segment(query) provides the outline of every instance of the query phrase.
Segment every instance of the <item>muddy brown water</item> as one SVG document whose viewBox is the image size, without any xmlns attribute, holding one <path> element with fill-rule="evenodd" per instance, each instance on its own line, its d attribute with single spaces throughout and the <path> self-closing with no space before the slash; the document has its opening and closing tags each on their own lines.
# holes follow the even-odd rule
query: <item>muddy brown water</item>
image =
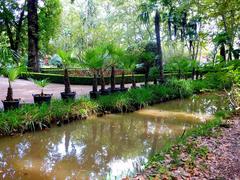
<svg viewBox="0 0 240 180">
<path fill-rule="evenodd" d="M 120 179 L 135 172 L 140 169 L 142 164 L 146 163 L 148 157 L 160 150 L 163 145 L 181 135 L 185 129 L 196 126 L 206 120 L 209 120 L 216 111 L 226 108 L 225 97 L 218 94 L 204 94 L 206 95 L 194 96 L 190 99 L 180 100 L 176 100 L 149 107 L 134 113 L 126 114 L 116 114 L 110 115 L 100 118 L 92 118 L 88 120 L 76 122 L 62 127 L 56 127 L 43 132 L 30 133 L 15 137 L 5 137 L 0 139 L 0 179 L 31 179 L 35 180 L 50 179 Z"/>
</svg>

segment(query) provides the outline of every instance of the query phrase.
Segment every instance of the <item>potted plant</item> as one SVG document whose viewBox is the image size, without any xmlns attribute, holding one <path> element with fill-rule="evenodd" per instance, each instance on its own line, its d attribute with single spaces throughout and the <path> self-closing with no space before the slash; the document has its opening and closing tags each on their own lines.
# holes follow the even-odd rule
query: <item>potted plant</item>
<svg viewBox="0 0 240 180">
<path fill-rule="evenodd" d="M 121 59 L 121 64 L 124 70 L 130 73 L 131 73 L 132 77 L 132 88 L 136 88 L 137 87 L 136 85 L 135 74 L 134 70 L 135 72 L 136 65 L 139 58 L 137 57 L 139 57 L 137 53 L 138 52 L 128 52 L 130 51 L 126 52 L 124 56 Z M 122 78 L 121 89 L 124 90 L 125 88 L 123 84 L 124 84 L 124 73 L 123 71 Z"/>
<path fill-rule="evenodd" d="M 81 60 L 81 65 L 86 68 L 87 68 L 91 71 L 93 75 L 93 79 L 92 83 L 93 83 L 92 87 L 92 91 L 90 91 L 90 98 L 95 99 L 100 95 L 100 92 L 98 92 L 98 74 L 100 70 L 101 70 L 104 65 L 104 59 L 102 56 L 102 51 L 100 47 L 94 47 L 86 50 L 82 59 Z M 105 85 L 103 83 L 102 88 L 105 89 Z M 102 78 L 104 78 L 103 76 L 102 74 Z"/>
<path fill-rule="evenodd" d="M 17 67 L 19 68 L 10 67 L 12 68 L 7 68 L 5 69 L 3 74 L 8 77 L 8 85 L 9 83 L 8 87 L 6 99 L 2 101 L 4 108 L 5 111 L 13 109 L 19 108 L 20 99 L 14 99 L 13 96 L 12 82 L 16 80 L 20 74 L 21 72 L 21 68 Z"/>
<path fill-rule="evenodd" d="M 20 99 L 14 99 L 13 96 L 12 82 L 15 81 L 23 70 L 24 66 L 21 66 L 20 63 L 16 63 L 15 60 L 18 59 L 20 60 L 19 56 L 12 50 L 10 49 L 6 46 L 1 45 L 0 50 L 0 61 L 1 69 L 0 74 L 2 74 L 8 78 L 8 82 L 9 86 L 8 87 L 6 99 L 2 101 L 4 108 L 5 111 L 12 109 L 15 109 L 19 107 Z"/>
<path fill-rule="evenodd" d="M 46 94 L 44 93 L 44 89 L 48 84 L 49 86 L 49 81 L 46 79 L 39 80 L 31 79 L 30 77 L 29 81 L 30 80 L 36 85 L 41 88 L 41 93 L 39 94 L 33 94 L 34 102 L 36 104 L 42 105 L 40 104 L 45 103 L 49 104 L 51 102 L 52 94 Z"/>
<path fill-rule="evenodd" d="M 115 78 L 115 69 L 116 65 L 120 62 L 122 55 L 123 57 L 123 52 L 122 48 L 119 47 L 113 44 L 107 44 L 106 47 L 108 53 L 107 58 L 107 63 L 111 68 L 111 86 L 110 88 L 111 92 L 117 92 L 121 90 L 119 89 L 118 89 L 114 86 L 116 85 Z"/>
<path fill-rule="evenodd" d="M 76 95 L 76 92 L 71 91 L 71 87 L 70 82 L 68 69 L 69 65 L 76 59 L 74 58 L 73 58 L 70 52 L 66 52 L 66 51 L 59 50 L 58 53 L 58 54 L 61 58 L 62 59 L 62 63 L 64 70 L 64 84 L 65 88 L 64 92 L 61 92 L 61 98 L 64 100 L 74 100 Z"/>
<path fill-rule="evenodd" d="M 152 67 L 150 70 L 149 74 L 151 78 L 152 77 L 154 80 L 154 85 L 158 84 L 157 83 L 157 79 L 159 75 L 159 68 L 155 67 Z"/>
</svg>

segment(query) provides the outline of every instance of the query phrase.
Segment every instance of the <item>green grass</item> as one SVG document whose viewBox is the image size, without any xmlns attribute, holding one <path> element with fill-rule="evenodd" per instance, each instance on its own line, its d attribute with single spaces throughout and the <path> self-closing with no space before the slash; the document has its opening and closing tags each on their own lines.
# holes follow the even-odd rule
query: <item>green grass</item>
<svg viewBox="0 0 240 180">
<path fill-rule="evenodd" d="M 158 103 L 177 98 L 185 98 L 191 96 L 195 92 L 199 92 L 204 89 L 206 84 L 205 80 L 201 81 L 181 80 L 172 79 L 161 85 L 152 85 L 147 87 L 141 88 L 131 89 L 127 92 L 123 93 L 117 93 L 107 96 L 103 96 L 96 100 L 91 100 L 87 98 L 81 98 L 75 101 L 63 102 L 65 101 L 57 100 L 52 101 L 51 105 L 44 104 L 40 106 L 36 105 L 25 105 L 19 109 L 6 112 L 0 112 L 0 133 L 3 135 L 9 135 L 16 132 L 33 131 L 37 129 L 43 129 L 53 123 L 63 123 L 71 121 L 73 119 L 80 119 L 87 116 L 101 112 L 108 111 L 115 113 L 118 112 L 129 112 L 137 110 L 142 108 L 150 104 Z"/>
</svg>

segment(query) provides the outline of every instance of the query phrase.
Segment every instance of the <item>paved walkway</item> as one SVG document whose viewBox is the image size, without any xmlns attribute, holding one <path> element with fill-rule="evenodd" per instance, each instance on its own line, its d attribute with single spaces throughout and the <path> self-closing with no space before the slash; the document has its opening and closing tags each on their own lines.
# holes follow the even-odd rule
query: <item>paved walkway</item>
<svg viewBox="0 0 240 180">
<path fill-rule="evenodd" d="M 12 83 L 13 91 L 13 95 L 15 99 L 21 98 L 21 103 L 33 103 L 33 99 L 32 94 L 40 93 L 41 91 L 42 90 L 33 83 L 33 82 L 26 80 L 16 80 L 16 81 Z M 60 98 L 60 92 L 63 92 L 64 90 L 64 85 L 62 84 L 54 84 L 52 83 L 44 89 L 44 93 L 54 94 L 53 95 L 53 97 L 56 98 Z M 88 95 L 91 90 L 92 90 L 92 86 L 86 85 L 72 85 L 71 87 L 72 91 L 74 91 L 76 92 L 78 97 L 84 95 Z M 7 94 L 8 82 L 7 78 L 0 77 L 0 100 L 4 100 Z M 0 104 L 0 108 L 4 107 L 3 106 L 1 102 Z M 132 85 L 126 85 L 126 87 L 130 87 Z M 118 87 L 118 86 L 119 85 L 115 86 Z"/>
</svg>

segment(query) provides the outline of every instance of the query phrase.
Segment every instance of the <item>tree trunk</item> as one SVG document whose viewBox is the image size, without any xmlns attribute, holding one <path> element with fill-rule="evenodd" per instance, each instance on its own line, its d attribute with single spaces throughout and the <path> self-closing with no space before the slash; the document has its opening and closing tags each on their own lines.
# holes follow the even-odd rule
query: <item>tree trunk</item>
<svg viewBox="0 0 240 180">
<path fill-rule="evenodd" d="M 112 91 L 115 90 L 115 68 L 113 65 L 111 68 L 111 89 Z"/>
<path fill-rule="evenodd" d="M 132 88 L 136 88 L 136 83 L 135 76 L 134 72 L 132 72 Z"/>
<path fill-rule="evenodd" d="M 174 24 L 174 36 L 176 40 L 177 38 L 177 26 L 178 25 Z"/>
<path fill-rule="evenodd" d="M 145 78 L 145 86 L 148 86 L 149 78 L 149 65 L 145 65 L 148 67 L 146 67 Z"/>
<path fill-rule="evenodd" d="M 181 79 L 181 68 L 178 68 L 178 78 Z"/>
<path fill-rule="evenodd" d="M 222 57 L 223 61 L 226 61 L 226 54 L 225 45 L 223 44 L 221 44 L 220 51 L 220 56 Z"/>
<path fill-rule="evenodd" d="M 97 78 L 97 74 L 98 73 L 94 72 L 93 83 L 93 92 L 97 92 L 97 85 L 98 87 Z"/>
<path fill-rule="evenodd" d="M 11 49 L 16 53 L 18 53 L 20 41 L 21 39 L 21 34 L 23 26 L 24 17 L 25 11 L 25 4 L 24 4 L 21 12 L 19 18 L 18 22 L 15 22 L 13 23 L 9 21 L 8 12 L 6 5 L 3 1 L 1 4 L 1 5 L 3 8 L 3 20 L 5 24 L 7 31 L 7 35 L 9 40 L 10 46 Z M 13 33 L 15 32 L 12 32 L 12 26 L 16 26 L 16 34 Z M 14 56 L 14 59 L 17 63 L 19 60 L 18 56 Z M 14 38 L 15 35 L 15 39 Z"/>
<path fill-rule="evenodd" d="M 171 13 L 169 13 L 168 22 L 168 29 L 169 39 L 171 42 L 172 38 L 172 30 L 171 17 Z"/>
<path fill-rule="evenodd" d="M 6 100 L 9 101 L 13 101 L 13 91 L 10 80 L 9 83 L 9 87 L 8 88 Z"/>
<path fill-rule="evenodd" d="M 193 67 L 192 72 L 192 80 L 196 79 L 195 78 L 196 71 L 195 67 Z"/>
<path fill-rule="evenodd" d="M 16 37 L 15 44 L 15 48 L 14 50 L 18 53 L 20 41 L 21 39 L 21 34 L 23 26 L 24 17 L 25 11 L 25 5 L 24 3 L 23 9 L 20 15 L 19 21 L 16 28 Z M 25 2 L 26 4 L 26 1 Z"/>
<path fill-rule="evenodd" d="M 186 32 L 187 18 L 187 13 L 185 12 L 183 12 L 182 19 L 182 33 L 181 38 L 182 42 L 185 40 L 186 36 Z"/>
<path fill-rule="evenodd" d="M 121 84 L 121 88 L 120 86 L 121 90 L 123 90 L 125 89 L 125 73 L 123 69 L 122 73 Z"/>
<path fill-rule="evenodd" d="M 64 78 L 65 92 L 67 94 L 71 93 L 71 90 L 69 76 L 68 70 L 66 67 L 64 70 Z"/>
<path fill-rule="evenodd" d="M 28 66 L 31 70 L 35 72 L 39 72 L 40 71 L 39 62 L 39 50 L 38 41 L 39 35 L 38 14 L 37 9 L 38 11 L 38 0 L 28 0 L 28 6 L 27 4 L 28 10 Z"/>
<path fill-rule="evenodd" d="M 156 65 L 158 66 L 160 73 L 159 79 L 160 83 L 163 83 L 164 79 L 163 68 L 163 63 L 162 48 L 161 43 L 160 28 L 160 14 L 158 10 L 156 10 L 155 19 L 155 31 L 156 35 L 157 47 L 157 51 L 158 57 L 157 55 Z"/>
<path fill-rule="evenodd" d="M 105 91 L 105 82 L 103 70 L 101 70 L 101 90 L 102 92 Z"/>
</svg>

